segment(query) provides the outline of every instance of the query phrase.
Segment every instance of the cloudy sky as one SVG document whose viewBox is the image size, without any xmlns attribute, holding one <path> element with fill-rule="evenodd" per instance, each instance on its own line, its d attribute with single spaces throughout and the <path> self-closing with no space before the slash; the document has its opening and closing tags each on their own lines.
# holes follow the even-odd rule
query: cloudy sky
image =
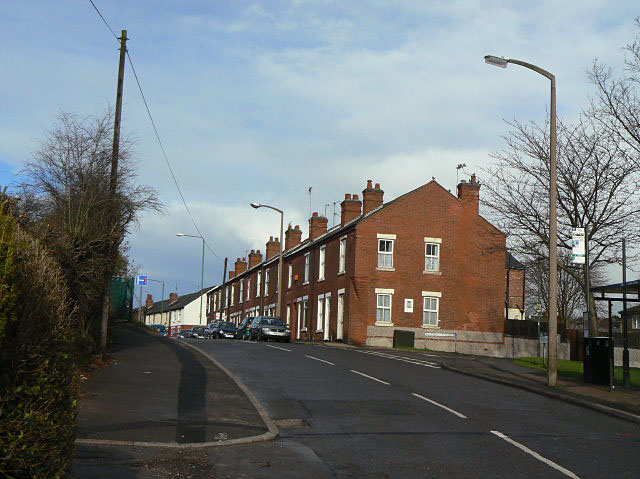
<svg viewBox="0 0 640 479">
<path fill-rule="evenodd" d="M 168 156 L 190 209 L 211 250 L 205 252 L 205 285 L 221 283 L 224 256 L 232 262 L 250 249 L 262 249 L 270 235 L 279 236 L 279 216 L 270 210 L 249 208 L 252 201 L 273 205 L 285 210 L 285 223 L 299 224 L 306 233 L 309 211 L 327 212 L 331 226 L 334 206 L 347 192 L 360 194 L 368 178 L 381 183 L 387 201 L 434 178 L 445 187 L 455 190 L 457 165 L 466 162 L 466 173 L 479 172 L 490 160 L 490 153 L 503 147 L 509 119 L 544 121 L 548 107 L 549 83 L 543 77 L 514 65 L 505 70 L 485 65 L 483 55 L 491 54 L 524 60 L 541 66 L 557 75 L 559 116 L 576 117 L 592 91 L 584 73 L 596 57 L 619 70 L 623 61 L 622 47 L 637 35 L 634 19 L 640 12 L 628 0 L 537 1 L 287 0 L 253 1 L 231 0 L 93 0 L 115 33 L 128 29 L 128 49 Z M 2 113 L 0 117 L 0 185 L 17 183 L 20 169 L 61 110 L 91 116 L 114 102 L 119 44 L 87 0 L 3 0 L 0 30 Z M 201 253 L 199 239 L 175 237 L 175 233 L 197 234 L 183 206 L 156 139 L 129 64 L 124 83 L 123 130 L 135 138 L 140 180 L 155 187 L 166 206 L 165 215 L 146 215 L 129 239 L 131 260 L 145 273 L 183 294 L 199 287 Z M 156 284 L 149 289 L 158 299 L 161 289 Z"/>
</svg>

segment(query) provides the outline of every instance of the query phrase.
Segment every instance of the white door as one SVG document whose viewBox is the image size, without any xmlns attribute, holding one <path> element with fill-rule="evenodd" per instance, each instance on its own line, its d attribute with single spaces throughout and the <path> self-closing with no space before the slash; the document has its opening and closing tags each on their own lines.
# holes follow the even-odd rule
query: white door
<svg viewBox="0 0 640 479">
<path fill-rule="evenodd" d="M 337 330 L 336 339 L 341 340 L 343 339 L 344 305 L 344 293 L 338 293 L 337 317 Z"/>
<path fill-rule="evenodd" d="M 324 340 L 329 340 L 329 329 L 330 307 L 330 296 L 326 296 L 328 297 L 325 297 L 324 318 L 324 327 L 323 325 L 324 333 Z"/>
</svg>

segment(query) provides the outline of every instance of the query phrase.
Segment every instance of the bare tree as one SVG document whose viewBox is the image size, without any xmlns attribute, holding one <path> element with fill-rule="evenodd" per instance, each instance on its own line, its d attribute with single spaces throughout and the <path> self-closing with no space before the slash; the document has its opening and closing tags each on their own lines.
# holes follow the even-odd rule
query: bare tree
<svg viewBox="0 0 640 479">
<path fill-rule="evenodd" d="M 595 304 L 591 295 L 587 295 L 584 277 L 570 262 L 572 227 L 587 227 L 590 259 L 590 271 L 596 271 L 602 265 L 620 262 L 621 250 L 620 240 L 623 236 L 636 241 L 640 236 L 640 224 L 637 220 L 640 209 L 639 173 L 635 159 L 622 145 L 615 134 L 590 116 L 584 116 L 576 124 L 558 123 L 558 230 L 559 268 L 577 282 L 592 305 L 591 328 L 596 328 Z M 548 262 L 549 226 L 548 194 L 549 188 L 549 126 L 513 121 L 511 133 L 505 138 L 507 145 L 506 149 L 492 155 L 497 162 L 487 169 L 484 202 L 500 225 L 509 235 L 510 247 L 528 262 Z"/>
<path fill-rule="evenodd" d="M 108 111 L 99 116 L 82 118 L 66 113 L 60 113 L 58 124 L 51 130 L 22 171 L 24 180 L 20 187 L 22 222 L 48 245 L 59 261 L 67 279 L 72 297 L 76 303 L 79 318 L 85 335 L 97 341 L 100 331 L 100 317 L 105 285 L 116 271 L 119 262 L 114 260 L 110 245 L 121 246 L 124 239 L 144 210 L 160 211 L 161 205 L 155 191 L 150 187 L 136 184 L 135 166 L 132 153 L 132 142 L 126 138 L 121 140 L 116 198 L 112 201 L 109 192 L 113 130 L 112 112 Z"/>
</svg>

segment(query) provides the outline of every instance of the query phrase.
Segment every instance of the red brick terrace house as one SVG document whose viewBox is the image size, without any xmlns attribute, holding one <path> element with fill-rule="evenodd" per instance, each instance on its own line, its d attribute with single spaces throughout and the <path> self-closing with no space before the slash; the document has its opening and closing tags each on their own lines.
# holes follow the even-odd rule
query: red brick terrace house
<svg viewBox="0 0 640 479">
<path fill-rule="evenodd" d="M 309 237 L 303 241 L 299 226 L 287 228 L 285 238 L 282 317 L 291 325 L 292 338 L 298 340 L 342 340 L 356 344 L 391 346 L 395 328 L 415 332 L 416 346 L 496 356 L 510 355 L 513 341 L 504 342 L 506 286 L 506 236 L 478 214 L 480 185 L 473 174 L 470 180 L 459 183 L 456 197 L 434 180 L 387 203 L 383 202 L 383 191 L 369 180 L 360 200 L 357 194 L 346 194 L 341 204 L 341 223 L 328 230 L 327 219 L 314 212 L 309 221 Z M 226 284 L 213 289 L 208 302 L 211 318 L 227 317 L 236 322 L 247 316 L 275 314 L 279 239 L 272 237 L 266 245 L 266 257 L 253 249 L 247 260 L 238 258 Z M 522 289 L 512 274 L 509 287 Z"/>
</svg>

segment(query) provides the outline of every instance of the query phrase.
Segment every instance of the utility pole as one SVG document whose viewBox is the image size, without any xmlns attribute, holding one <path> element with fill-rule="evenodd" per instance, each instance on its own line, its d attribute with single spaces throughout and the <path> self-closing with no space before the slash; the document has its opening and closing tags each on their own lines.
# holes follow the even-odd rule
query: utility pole
<svg viewBox="0 0 640 479">
<path fill-rule="evenodd" d="M 120 41 L 119 68 L 118 72 L 116 105 L 114 125 L 114 133 L 109 190 L 111 219 L 112 223 L 112 229 L 109 241 L 109 255 L 114 265 L 118 249 L 120 232 L 118 225 L 118 221 L 117 210 L 115 206 L 118 172 L 119 146 L 123 87 L 127 34 L 127 30 L 122 30 Z M 112 271 L 110 270 L 107 276 L 104 294 L 101 325 L 100 349 L 103 356 L 106 353 L 108 330 L 110 292 Z"/>
<path fill-rule="evenodd" d="M 626 239 L 623 237 L 622 242 L 623 290 L 623 311 L 622 315 L 623 335 L 623 388 L 630 388 L 630 375 L 629 360 L 628 337 L 627 308 L 627 291 L 626 268 Z"/>
<path fill-rule="evenodd" d="M 222 295 L 219 296 L 222 298 L 218 305 L 219 311 L 219 319 L 221 320 L 223 319 L 222 315 L 223 307 L 226 303 L 226 285 L 227 267 L 228 259 L 229 258 L 225 257 L 222 284 Z M 227 322 L 230 319 L 226 318 Z"/>
</svg>

